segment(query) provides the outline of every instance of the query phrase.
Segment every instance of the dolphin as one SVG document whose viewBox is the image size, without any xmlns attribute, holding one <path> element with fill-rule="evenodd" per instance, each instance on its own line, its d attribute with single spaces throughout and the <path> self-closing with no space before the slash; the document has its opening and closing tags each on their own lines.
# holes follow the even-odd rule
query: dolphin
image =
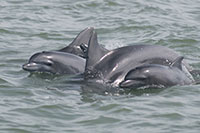
<svg viewBox="0 0 200 133">
<path fill-rule="evenodd" d="M 82 59 L 86 56 L 84 51 L 86 51 L 88 46 L 87 46 L 94 29 L 93 27 L 88 27 L 79 33 L 77 36 L 68 46 L 58 50 L 53 51 L 39 52 L 32 55 L 27 63 L 22 66 L 23 69 L 30 72 L 47 72 L 55 74 L 70 74 L 81 73 L 84 71 L 85 65 L 85 59 Z M 103 53 L 107 53 L 109 51 L 101 46 L 101 50 L 105 52 Z"/>
<path fill-rule="evenodd" d="M 129 71 L 122 82 L 120 83 L 120 87 L 123 88 L 134 88 L 146 86 L 168 87 L 178 85 L 188 85 L 193 83 L 194 81 L 189 78 L 182 70 L 182 64 L 183 57 L 181 56 L 177 58 L 170 66 L 159 65 L 157 64 L 150 64 L 137 67 Z"/>
<path fill-rule="evenodd" d="M 54 74 L 74 74 L 83 73 L 84 71 L 85 63 L 85 59 L 82 58 L 73 54 L 69 53 L 60 52 L 56 51 L 42 51 L 44 52 L 37 53 L 32 56 L 29 61 L 29 62 L 23 65 L 23 69 L 30 72 L 46 72 Z"/>
<path fill-rule="evenodd" d="M 86 54 L 87 55 L 84 76 L 85 80 L 90 81 L 100 82 L 106 84 L 108 84 L 115 87 L 119 87 L 120 83 L 125 80 L 124 79 L 128 72 L 137 67 L 147 64 L 158 64 L 168 66 L 170 66 L 176 58 L 180 56 L 179 54 L 178 54 L 173 50 L 169 48 L 163 46 L 153 45 L 143 45 L 145 44 L 139 45 L 125 46 L 111 50 L 105 54 L 104 53 L 100 47 L 97 39 L 97 35 L 95 31 L 94 30 L 91 36 Z M 190 78 L 193 79 L 193 78 L 189 71 L 191 69 L 189 65 L 183 60 L 181 64 L 183 72 Z"/>
</svg>

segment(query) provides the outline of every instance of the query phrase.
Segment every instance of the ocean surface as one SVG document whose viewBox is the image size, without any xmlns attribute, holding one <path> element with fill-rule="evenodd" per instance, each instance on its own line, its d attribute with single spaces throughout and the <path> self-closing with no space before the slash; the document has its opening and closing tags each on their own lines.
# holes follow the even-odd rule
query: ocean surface
<svg viewBox="0 0 200 133">
<path fill-rule="evenodd" d="M 176 86 L 164 89 L 143 89 L 122 93 L 101 93 L 100 90 L 85 86 L 82 78 L 78 79 L 68 75 L 59 76 L 38 73 L 32 74 L 23 70 L 22 65 L 27 62 L 31 55 L 37 52 L 51 50 L 56 50 L 67 46 L 75 37 L 82 30 L 90 26 L 94 27 L 98 35 L 99 43 L 103 45 L 108 49 L 112 49 L 137 43 L 160 45 L 168 47 L 176 51 L 185 57 L 187 62 L 196 69 L 200 69 L 200 0 L 103 0 L 18 0 L 1 0 L 0 5 L 0 132 L 5 133 L 106 133 L 199 133 L 200 129 L 200 85 Z"/>
</svg>

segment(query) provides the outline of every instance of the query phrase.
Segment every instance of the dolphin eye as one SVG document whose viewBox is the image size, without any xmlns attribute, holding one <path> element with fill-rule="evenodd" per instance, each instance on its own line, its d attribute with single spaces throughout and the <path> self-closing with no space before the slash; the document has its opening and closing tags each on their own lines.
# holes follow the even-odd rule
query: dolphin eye
<svg viewBox="0 0 200 133">
<path fill-rule="evenodd" d="M 87 44 L 82 43 L 80 46 L 80 47 L 84 54 L 85 52 L 86 54 L 88 47 L 85 45 Z"/>
<path fill-rule="evenodd" d="M 52 66 L 52 63 L 50 62 L 44 62 L 44 64 L 48 66 Z"/>
</svg>

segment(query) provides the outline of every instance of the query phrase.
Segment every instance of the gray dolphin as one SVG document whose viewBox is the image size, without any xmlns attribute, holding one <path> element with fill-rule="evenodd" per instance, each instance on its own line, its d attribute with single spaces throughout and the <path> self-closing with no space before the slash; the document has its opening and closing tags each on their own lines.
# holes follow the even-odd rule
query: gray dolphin
<svg viewBox="0 0 200 133">
<path fill-rule="evenodd" d="M 81 73 L 84 71 L 85 65 L 85 58 L 85 52 L 83 52 L 87 50 L 87 46 L 94 29 L 93 27 L 88 27 L 79 33 L 75 39 L 66 47 L 56 51 L 53 51 L 39 52 L 32 55 L 28 62 L 22 66 L 23 69 L 30 72 L 49 72 L 55 74 L 70 74 Z M 108 52 L 108 50 L 102 47 L 101 48 L 103 52 L 104 50 L 104 53 Z"/>
<path fill-rule="evenodd" d="M 124 79 L 128 72 L 137 67 L 147 64 L 157 64 L 169 66 L 179 55 L 173 50 L 163 46 L 151 45 L 137 45 L 121 47 L 110 51 L 105 54 L 103 54 L 102 50 L 101 50 L 97 40 L 97 34 L 93 31 L 89 44 L 88 43 L 87 55 L 85 71 L 84 76 L 85 74 L 85 79 L 89 81 L 93 80 L 107 84 L 111 84 L 113 86 L 119 86 L 119 85 Z M 193 79 L 192 75 L 189 73 L 190 69 L 190 66 L 184 61 L 182 62 L 183 72 L 185 73 L 192 79 Z"/>
<path fill-rule="evenodd" d="M 189 78 L 182 70 L 182 62 L 183 58 L 184 57 L 180 56 L 169 66 L 160 65 L 156 64 L 150 64 L 137 67 L 128 72 L 124 79 L 125 80 L 120 83 L 120 87 L 125 88 L 148 86 L 167 87 L 173 86 L 176 85 L 185 85 L 192 84 L 194 81 Z"/>
<path fill-rule="evenodd" d="M 84 71 L 85 63 L 85 59 L 82 58 L 73 54 L 69 53 L 60 52 L 56 51 L 43 51 L 43 52 L 35 54 L 31 57 L 28 63 L 23 65 L 23 69 L 26 70 L 30 72 L 48 72 L 54 74 L 74 74 L 83 73 Z"/>
</svg>

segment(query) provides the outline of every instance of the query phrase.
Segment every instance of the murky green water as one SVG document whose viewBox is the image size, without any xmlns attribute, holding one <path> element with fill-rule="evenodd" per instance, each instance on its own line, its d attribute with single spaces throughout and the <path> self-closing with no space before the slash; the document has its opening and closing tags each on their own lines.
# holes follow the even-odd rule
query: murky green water
<svg viewBox="0 0 200 133">
<path fill-rule="evenodd" d="M 120 95 L 116 94 L 110 95 L 103 95 L 95 92 L 85 91 L 90 88 L 84 89 L 82 82 L 69 76 L 55 76 L 43 74 L 35 74 L 31 75 L 21 69 L 22 64 L 26 62 L 29 57 L 36 52 L 46 50 L 54 50 L 64 47 L 69 44 L 72 40 L 80 31 L 89 26 L 95 26 L 99 37 L 99 42 L 109 49 L 113 49 L 121 46 L 132 45 L 132 43 L 143 43 L 167 46 L 177 51 L 186 57 L 188 62 L 196 68 L 200 68 L 200 0 L 167 0 L 163 1 L 157 0 L 115 0 L 88 0 L 84 1 L 80 0 L 41 0 L 1 0 L 0 5 L 0 111 L 0 132 L 5 133 L 25 133 L 68 132 L 87 133 L 91 132 L 110 133 L 117 132 L 144 133 L 148 132 L 157 133 L 171 133 L 175 132 L 186 133 L 198 133 L 200 129 L 200 85 L 178 86 L 169 88 L 162 90 L 141 90 Z"/>
</svg>

